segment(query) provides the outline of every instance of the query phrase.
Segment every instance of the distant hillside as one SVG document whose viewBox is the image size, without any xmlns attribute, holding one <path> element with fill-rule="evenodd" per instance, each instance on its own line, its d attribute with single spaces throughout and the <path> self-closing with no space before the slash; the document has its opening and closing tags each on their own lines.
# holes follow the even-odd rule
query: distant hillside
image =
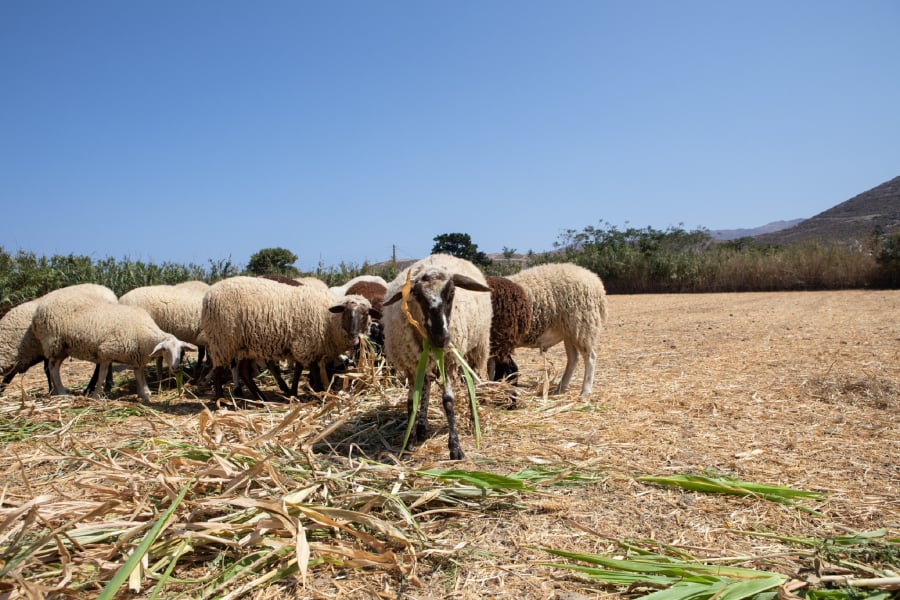
<svg viewBox="0 0 900 600">
<path fill-rule="evenodd" d="M 803 219 L 795 219 L 787 221 L 783 220 L 772 222 L 762 226 L 754 228 L 744 228 L 709 231 L 714 239 L 724 241 L 733 240 L 741 238 L 758 236 L 767 233 L 777 232 L 794 226 L 805 220 Z"/>
<path fill-rule="evenodd" d="M 794 226 L 777 232 L 763 234 L 755 237 L 759 242 L 782 244 L 814 240 L 828 240 L 849 243 L 858 241 L 864 244 L 872 239 L 873 233 L 877 230 L 885 234 L 900 233 L 900 175 L 858 195 Z"/>
</svg>

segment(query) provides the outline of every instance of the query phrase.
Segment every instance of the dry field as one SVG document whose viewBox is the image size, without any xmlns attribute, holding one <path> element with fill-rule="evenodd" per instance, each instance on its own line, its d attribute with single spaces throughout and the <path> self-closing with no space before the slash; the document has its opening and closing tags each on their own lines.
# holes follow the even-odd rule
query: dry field
<svg viewBox="0 0 900 600">
<path fill-rule="evenodd" d="M 49 398 L 39 367 L 14 381 L 0 400 L 0 598 L 94 597 L 166 508 L 177 507 L 145 564 L 139 590 L 118 596 L 148 598 L 161 574 L 178 558 L 159 597 L 330 598 L 520 598 L 573 600 L 634 597 L 633 593 L 545 564 L 557 560 L 541 548 L 622 556 L 624 542 L 651 549 L 674 548 L 698 558 L 779 572 L 803 581 L 814 571 L 830 574 L 829 556 L 784 538 L 822 539 L 884 529 L 880 540 L 900 537 L 900 292 L 844 291 L 840 292 L 611 296 L 608 329 L 598 355 L 594 394 L 587 403 L 577 397 L 582 371 L 576 371 L 576 388 L 561 396 L 543 395 L 544 373 L 559 374 L 564 366 L 564 351 L 517 351 L 521 372 L 518 409 L 505 408 L 505 389 L 487 384 L 480 388 L 482 439 L 478 449 L 463 417 L 461 435 L 466 461 L 448 462 L 445 423 L 438 401 L 431 407 L 432 440 L 397 462 L 393 455 L 404 430 L 405 391 L 384 375 L 350 394 L 231 410 L 211 404 L 209 388 L 187 386 L 180 397 L 162 395 L 147 407 L 130 394 L 130 372 L 118 373 L 123 387 L 102 401 L 76 397 Z M 709 471 L 748 481 L 823 492 L 823 500 L 798 502 L 813 512 L 759 498 L 695 492 L 638 481 L 644 475 L 700 474 Z M 523 490 L 483 490 L 422 473 L 435 467 L 513 475 L 529 469 L 550 478 Z M 855 558 L 859 577 L 872 569 L 900 571 L 900 553 Z M 70 383 L 87 381 L 88 365 L 72 360 L 62 376 Z M 243 558 L 247 576 L 227 581 L 213 577 Z"/>
</svg>

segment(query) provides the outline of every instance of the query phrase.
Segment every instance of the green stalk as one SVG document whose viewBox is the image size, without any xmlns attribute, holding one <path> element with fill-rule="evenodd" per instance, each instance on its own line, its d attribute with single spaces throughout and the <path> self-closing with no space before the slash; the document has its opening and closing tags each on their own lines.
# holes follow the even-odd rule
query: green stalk
<svg viewBox="0 0 900 600">
<path fill-rule="evenodd" d="M 820 512 L 795 502 L 793 498 L 803 498 L 821 501 L 825 499 L 824 494 L 817 492 L 797 489 L 784 486 L 762 484 L 743 481 L 731 477 L 710 473 L 704 476 L 687 474 L 668 476 L 647 476 L 635 478 L 638 481 L 680 487 L 687 490 L 694 491 L 756 497 L 779 503 L 786 504 L 813 515 L 822 516 Z"/>
<path fill-rule="evenodd" d="M 419 409 L 419 405 L 424 384 L 426 371 L 431 348 L 428 338 L 423 338 L 423 349 L 417 367 L 413 392 L 413 397 L 411 410 L 408 419 L 408 423 L 401 447 L 401 454 L 406 448 L 413 427 L 416 421 Z"/>
<path fill-rule="evenodd" d="M 189 550 L 190 550 L 190 546 L 186 539 L 182 541 L 174 553 L 165 570 L 154 587 L 148 600 L 155 600 L 160 592 L 171 579 L 171 574 L 179 558 Z"/>
<path fill-rule="evenodd" d="M 476 448 L 480 448 L 481 430 L 477 403 L 475 393 L 475 383 L 478 379 L 477 375 L 467 363 L 457 348 L 451 345 L 451 349 L 463 369 L 463 374 L 466 382 L 471 414 L 473 422 L 475 442 Z"/>
<path fill-rule="evenodd" d="M 442 385 L 445 389 L 447 384 L 447 376 L 444 349 L 432 347 L 428 338 L 423 337 L 423 348 L 417 367 L 413 391 L 413 401 L 402 446 L 405 449 L 420 408 L 421 396 L 423 392 L 426 371 L 429 357 L 434 358 Z M 474 427 L 476 448 L 480 448 L 481 431 L 475 392 L 475 384 L 478 380 L 478 376 L 467 363 L 457 348 L 451 345 L 450 350 L 462 368 L 467 390 Z"/>
</svg>

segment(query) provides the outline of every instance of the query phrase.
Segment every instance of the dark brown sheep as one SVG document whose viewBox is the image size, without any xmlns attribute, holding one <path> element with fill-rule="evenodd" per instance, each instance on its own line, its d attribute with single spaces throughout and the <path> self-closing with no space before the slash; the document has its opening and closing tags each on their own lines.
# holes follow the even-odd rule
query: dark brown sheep
<svg viewBox="0 0 900 600">
<path fill-rule="evenodd" d="M 499 381 L 506 379 L 513 383 L 517 381 L 518 368 L 512 357 L 513 352 L 529 329 L 532 317 L 532 308 L 524 289 L 519 285 L 504 277 L 494 276 L 487 276 L 486 281 L 491 290 L 491 300 L 493 314 L 490 333 L 490 355 L 492 380 Z"/>
<path fill-rule="evenodd" d="M 358 281 L 352 285 L 346 290 L 345 295 L 360 295 L 368 299 L 374 309 L 381 313 L 385 294 L 387 290 L 387 286 L 373 281 Z"/>
</svg>

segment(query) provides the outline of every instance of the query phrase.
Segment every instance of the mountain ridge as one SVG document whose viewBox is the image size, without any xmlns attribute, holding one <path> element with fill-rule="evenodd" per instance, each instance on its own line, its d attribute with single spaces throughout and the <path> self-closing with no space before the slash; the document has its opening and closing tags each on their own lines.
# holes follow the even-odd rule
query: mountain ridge
<svg viewBox="0 0 900 600">
<path fill-rule="evenodd" d="M 762 234 L 754 237 L 757 242 L 777 244 L 786 244 L 817 240 L 856 244 L 869 244 L 875 237 L 900 233 L 900 175 L 857 195 L 791 227 L 774 232 Z"/>
<path fill-rule="evenodd" d="M 807 219 L 802 218 L 774 221 L 758 227 L 750 228 L 723 229 L 711 230 L 710 233 L 714 239 L 722 241 L 728 241 L 746 237 L 753 237 L 767 233 L 772 233 L 793 227 Z"/>
</svg>

